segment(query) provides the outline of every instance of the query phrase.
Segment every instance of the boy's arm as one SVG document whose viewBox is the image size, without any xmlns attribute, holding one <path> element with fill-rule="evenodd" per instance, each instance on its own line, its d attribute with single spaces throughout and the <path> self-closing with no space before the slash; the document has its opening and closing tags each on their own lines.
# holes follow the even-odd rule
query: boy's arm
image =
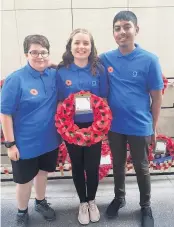
<svg viewBox="0 0 174 227">
<path fill-rule="evenodd" d="M 149 68 L 148 81 L 148 88 L 152 101 L 151 108 L 152 112 L 153 124 L 154 135 L 152 135 L 152 140 L 150 141 L 154 144 L 156 141 L 156 135 L 157 123 L 159 118 L 162 101 L 162 90 L 164 86 L 163 83 L 161 68 L 158 60 L 157 57 L 153 57 Z"/>
<path fill-rule="evenodd" d="M 154 135 L 152 135 L 152 141 L 151 141 L 153 145 L 156 141 L 156 134 L 157 124 L 159 117 L 161 108 L 162 100 L 162 91 L 160 90 L 152 90 L 151 89 L 150 94 L 152 101 L 151 109 L 152 113 L 153 123 L 153 127 Z"/>
<path fill-rule="evenodd" d="M 4 84 L 2 88 L 1 95 L 1 122 L 4 135 L 6 141 L 11 142 L 12 142 L 15 140 L 14 136 L 13 125 L 13 121 L 12 117 L 19 105 L 21 92 L 20 87 L 20 82 L 19 78 L 13 75 L 11 75 L 6 79 Z M 18 149 L 15 145 L 8 149 L 8 155 L 11 160 L 17 161 L 19 158 L 19 153 Z"/>
<path fill-rule="evenodd" d="M 2 114 L 1 112 L 1 120 L 2 128 L 5 140 L 6 141 L 11 142 L 15 141 L 14 136 L 13 128 L 13 124 L 12 117 L 10 115 Z M 19 156 L 19 151 L 16 146 L 17 145 L 14 145 L 10 148 L 8 148 L 8 156 L 11 160 L 15 161 L 19 160 L 20 154 Z"/>
</svg>

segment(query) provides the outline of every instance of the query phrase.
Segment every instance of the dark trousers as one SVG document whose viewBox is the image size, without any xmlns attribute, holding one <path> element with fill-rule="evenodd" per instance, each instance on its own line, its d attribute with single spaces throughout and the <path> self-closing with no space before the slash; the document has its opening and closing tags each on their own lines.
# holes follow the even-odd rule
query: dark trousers
<svg viewBox="0 0 174 227">
<path fill-rule="evenodd" d="M 110 131 L 108 137 L 109 135 L 109 141 L 111 150 L 113 157 L 113 168 L 115 188 L 115 198 L 122 199 L 120 198 L 125 198 L 125 167 L 127 156 L 127 142 L 128 142 L 130 146 L 130 150 L 133 163 L 137 178 L 140 194 L 140 206 L 142 207 L 146 207 L 150 206 L 150 194 L 151 190 L 150 177 L 149 169 L 148 154 L 148 148 L 147 150 L 148 142 L 148 137 L 142 136 L 137 136 L 125 135 L 113 132 Z"/>
<path fill-rule="evenodd" d="M 99 169 L 101 154 L 101 142 L 98 143 L 93 145 L 89 147 L 84 147 L 72 144 L 70 144 L 66 143 L 66 144 L 71 161 L 72 167 L 72 174 L 74 183 L 80 200 L 80 202 L 87 202 L 95 199 L 95 197 L 98 185 L 99 179 Z M 81 128 L 85 128 L 89 127 L 92 123 L 82 123 L 80 124 L 76 124 Z M 84 172 L 86 172 L 86 178 L 85 180 L 85 176 Z"/>
</svg>

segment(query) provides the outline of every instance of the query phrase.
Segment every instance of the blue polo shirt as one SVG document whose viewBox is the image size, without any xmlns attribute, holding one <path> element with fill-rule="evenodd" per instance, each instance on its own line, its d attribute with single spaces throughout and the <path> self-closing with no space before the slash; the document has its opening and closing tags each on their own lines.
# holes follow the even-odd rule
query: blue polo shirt
<svg viewBox="0 0 174 227">
<path fill-rule="evenodd" d="M 146 136 L 153 134 L 153 127 L 152 116 L 150 107 L 151 105 L 149 92 L 152 90 L 159 90 L 163 89 L 163 85 L 162 74 L 160 66 L 157 57 L 151 53 L 142 49 L 137 45 L 134 46 L 136 47 L 130 54 L 124 55 L 118 49 L 107 52 L 101 55 L 100 57 L 106 69 L 108 69 L 109 79 L 109 86 L 110 86 L 108 98 L 108 102 L 112 111 L 113 117 L 111 128 L 111 131 L 127 135 Z"/>
<path fill-rule="evenodd" d="M 28 159 L 36 157 L 51 151 L 55 149 L 59 146 L 60 142 L 60 137 L 56 130 L 54 117 L 56 111 L 58 95 L 57 86 L 56 74 L 56 70 L 52 69 L 47 69 L 41 74 L 35 70 L 28 64 L 24 67 L 8 76 L 4 84 L 2 89 L 1 104 L 1 113 L 12 116 L 13 121 L 14 135 L 17 146 L 19 150 L 21 159 Z"/>
<path fill-rule="evenodd" d="M 64 67 L 60 68 L 57 73 L 57 76 L 59 88 L 59 97 L 61 101 L 62 101 L 67 98 L 70 94 L 76 93 L 83 90 L 88 91 L 94 94 L 103 98 L 106 98 L 108 94 L 108 79 L 107 74 L 105 69 L 103 69 L 103 71 L 98 70 L 97 75 L 92 75 L 91 70 L 91 66 L 89 63 L 88 65 L 84 67 L 80 67 L 72 63 L 68 68 Z M 83 123 L 88 122 L 92 122 L 93 120 L 93 114 L 91 113 L 85 113 L 81 114 L 75 114 L 74 119 L 75 122 Z M 70 81 L 70 84 L 67 84 L 67 81 Z"/>
</svg>

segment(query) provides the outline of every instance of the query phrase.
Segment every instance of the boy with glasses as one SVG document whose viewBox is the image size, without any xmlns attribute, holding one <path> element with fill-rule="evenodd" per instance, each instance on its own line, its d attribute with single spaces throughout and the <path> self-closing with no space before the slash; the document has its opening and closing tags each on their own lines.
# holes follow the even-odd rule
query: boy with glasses
<svg viewBox="0 0 174 227">
<path fill-rule="evenodd" d="M 56 77 L 56 70 L 48 68 L 49 60 L 49 52 L 50 46 L 47 38 L 41 35 L 30 35 L 25 38 L 23 46 L 25 55 L 28 62 L 27 65 L 8 76 L 3 86 L 1 101 L 1 119 L 5 140 L 5 146 L 7 147 L 8 155 L 11 160 L 13 172 L 13 177 L 14 181 L 17 185 L 16 191 L 18 207 L 17 220 L 16 226 L 26 227 L 28 220 L 28 204 L 31 193 L 32 185 L 34 180 L 34 183 L 36 196 L 35 203 L 35 210 L 42 214 L 45 219 L 50 221 L 55 219 L 56 217 L 55 211 L 50 207 L 45 198 L 45 194 L 47 182 L 47 173 L 55 171 L 58 152 L 58 148 L 60 143 L 60 137 L 57 133 L 54 120 L 54 116 L 56 111 L 58 96 Z"/>
</svg>

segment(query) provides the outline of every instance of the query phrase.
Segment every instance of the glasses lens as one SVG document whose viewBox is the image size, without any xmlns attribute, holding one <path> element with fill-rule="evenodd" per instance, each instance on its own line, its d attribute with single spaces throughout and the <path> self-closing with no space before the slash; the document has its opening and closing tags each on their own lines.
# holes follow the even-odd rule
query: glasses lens
<svg viewBox="0 0 174 227">
<path fill-rule="evenodd" d="M 48 52 L 41 52 L 41 54 L 43 58 L 47 58 L 49 54 Z"/>
<path fill-rule="evenodd" d="M 30 53 L 32 57 L 37 58 L 39 54 L 37 51 L 31 51 Z"/>
</svg>

